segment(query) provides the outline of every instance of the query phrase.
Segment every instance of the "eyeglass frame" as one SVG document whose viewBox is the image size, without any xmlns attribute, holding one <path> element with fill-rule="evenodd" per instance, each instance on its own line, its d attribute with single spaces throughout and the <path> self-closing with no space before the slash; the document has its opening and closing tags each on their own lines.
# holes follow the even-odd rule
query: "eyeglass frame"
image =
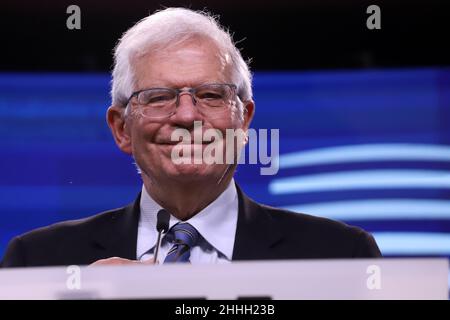
<svg viewBox="0 0 450 320">
<path fill-rule="evenodd" d="M 188 93 L 191 97 L 193 104 L 196 105 L 197 101 L 195 98 L 195 91 L 200 88 L 204 86 L 211 85 L 224 85 L 228 86 L 232 89 L 235 96 L 241 99 L 237 92 L 237 86 L 232 83 L 205 83 L 196 87 L 185 87 L 180 89 L 176 88 L 164 87 L 155 87 L 139 90 L 132 93 L 124 105 L 127 106 L 133 98 L 138 96 L 142 92 L 150 90 L 158 90 L 158 89 L 175 91 L 176 95 L 175 106 L 178 107 L 181 93 Z M 141 106 L 142 104 L 137 103 Z"/>
</svg>

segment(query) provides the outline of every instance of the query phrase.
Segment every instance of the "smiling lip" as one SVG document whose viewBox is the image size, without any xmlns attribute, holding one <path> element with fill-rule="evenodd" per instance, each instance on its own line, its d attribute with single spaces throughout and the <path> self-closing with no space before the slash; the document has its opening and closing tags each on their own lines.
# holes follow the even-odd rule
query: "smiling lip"
<svg viewBox="0 0 450 320">
<path fill-rule="evenodd" d="M 171 142 L 157 142 L 157 144 L 162 145 L 206 145 L 211 143 L 211 141 L 209 142 L 205 141 L 199 144 L 200 143 L 186 143 L 174 141 L 169 141 Z"/>
</svg>

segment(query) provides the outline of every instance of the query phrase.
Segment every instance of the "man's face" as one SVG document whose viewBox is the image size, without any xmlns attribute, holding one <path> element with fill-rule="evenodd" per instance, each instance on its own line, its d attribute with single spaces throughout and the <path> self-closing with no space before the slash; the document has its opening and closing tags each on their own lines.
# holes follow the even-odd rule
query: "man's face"
<svg viewBox="0 0 450 320">
<path fill-rule="evenodd" d="M 253 102 L 244 104 L 243 108 L 249 108 L 242 118 L 241 113 L 236 106 L 231 107 L 220 117 L 213 117 L 200 113 L 189 94 L 182 94 L 179 99 L 179 104 L 174 114 L 168 117 L 160 119 L 148 118 L 142 116 L 139 111 L 140 106 L 135 102 L 130 105 L 131 110 L 125 120 L 124 133 L 129 136 L 129 144 L 125 146 L 120 146 L 122 150 L 133 155 L 142 172 L 144 179 L 149 178 L 152 182 L 164 181 L 168 179 L 183 182 L 204 180 L 219 181 L 230 164 L 207 164 L 203 161 L 199 164 L 194 163 L 195 149 L 204 151 L 208 144 L 207 142 L 197 144 L 193 141 L 190 147 L 192 154 L 192 163 L 175 164 L 172 158 L 172 151 L 176 144 L 170 138 L 175 129 L 188 129 L 193 139 L 194 121 L 199 121 L 202 126 L 202 131 L 213 128 L 219 130 L 225 138 L 225 129 L 247 129 L 253 113 Z M 207 83 L 231 83 L 229 65 L 225 57 L 221 55 L 215 46 L 211 42 L 196 40 L 146 55 L 138 59 L 135 66 L 136 74 L 136 85 L 133 91 L 157 87 L 179 88 L 194 87 Z"/>
</svg>

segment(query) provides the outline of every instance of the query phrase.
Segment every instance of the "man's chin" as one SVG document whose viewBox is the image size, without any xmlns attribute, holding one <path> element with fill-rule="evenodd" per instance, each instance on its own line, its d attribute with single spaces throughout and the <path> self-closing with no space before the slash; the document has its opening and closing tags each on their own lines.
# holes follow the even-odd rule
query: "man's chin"
<svg viewBox="0 0 450 320">
<path fill-rule="evenodd" d="M 169 178 L 179 181 L 196 181 L 216 179 L 218 177 L 220 177 L 220 168 L 210 165 L 204 163 L 198 164 L 191 163 L 189 164 L 172 164 L 171 169 L 165 172 L 171 177 Z"/>
</svg>

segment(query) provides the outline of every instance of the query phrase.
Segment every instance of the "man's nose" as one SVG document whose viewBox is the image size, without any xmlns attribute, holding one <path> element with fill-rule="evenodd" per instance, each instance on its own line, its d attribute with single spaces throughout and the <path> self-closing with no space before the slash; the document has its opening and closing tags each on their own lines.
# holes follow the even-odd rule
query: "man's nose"
<svg viewBox="0 0 450 320">
<path fill-rule="evenodd" d="M 179 97 L 178 104 L 176 108 L 175 112 L 170 118 L 171 122 L 176 125 L 180 127 L 189 128 L 193 127 L 195 121 L 199 121 L 202 119 L 201 115 L 198 111 L 197 107 L 195 104 L 195 98 L 191 94 L 187 93 L 181 93 Z"/>
</svg>

